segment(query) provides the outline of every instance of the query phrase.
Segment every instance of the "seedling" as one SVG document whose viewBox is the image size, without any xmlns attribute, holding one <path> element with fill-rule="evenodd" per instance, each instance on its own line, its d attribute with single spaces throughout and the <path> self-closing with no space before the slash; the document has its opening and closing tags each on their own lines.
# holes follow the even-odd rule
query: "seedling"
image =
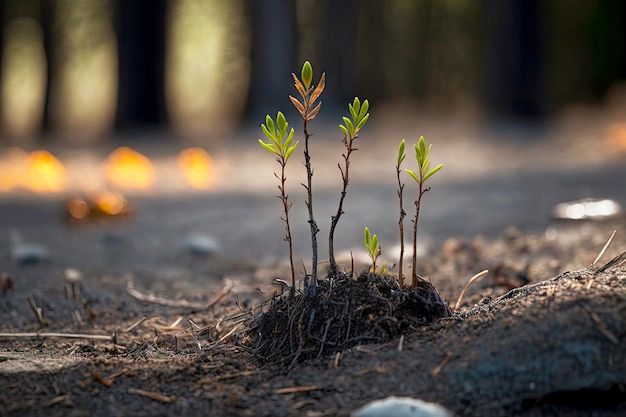
<svg viewBox="0 0 626 417">
<path fill-rule="evenodd" d="M 375 234 L 372 235 L 367 226 L 364 229 L 364 245 L 372 261 L 372 265 L 371 268 L 372 272 L 376 273 L 377 267 L 376 263 L 378 258 L 381 253 L 381 249 L 379 243 L 378 236 Z"/>
<path fill-rule="evenodd" d="M 362 104 L 357 96 L 355 97 L 353 103 L 348 105 L 351 118 L 343 117 L 343 124 L 338 125 L 344 134 L 342 141 L 347 151 L 342 155 L 344 161 L 344 165 L 338 164 L 342 179 L 343 185 L 339 201 L 337 213 L 331 217 L 331 223 L 329 235 L 329 252 L 330 274 L 336 274 L 339 269 L 334 256 L 334 232 L 340 217 L 343 213 L 343 203 L 347 192 L 347 188 L 349 181 L 350 154 L 354 151 L 358 149 L 354 147 L 354 141 L 358 136 L 358 132 L 365 124 L 369 118 L 369 102 L 365 99 Z"/>
<path fill-rule="evenodd" d="M 409 169 L 404 169 L 417 183 L 419 187 L 419 192 L 418 197 L 414 202 L 416 209 L 413 221 L 413 242 L 412 265 L 412 286 L 416 286 L 420 278 L 416 271 L 417 257 L 417 229 L 421 204 L 421 200 L 424 193 L 430 190 L 430 187 L 425 187 L 425 182 L 433 175 L 442 168 L 442 164 L 437 165 L 434 169 L 429 170 L 430 166 L 429 156 L 432 145 L 430 145 L 426 148 L 423 135 L 421 136 L 417 145 L 414 145 L 416 161 L 419 169 L 417 173 Z"/>
<path fill-rule="evenodd" d="M 353 274 L 340 271 L 334 257 L 334 234 L 341 215 L 349 181 L 350 159 L 353 152 L 357 150 L 355 140 L 369 118 L 369 101 L 356 98 L 348 105 L 349 113 L 339 126 L 343 134 L 342 142 L 345 148 L 338 166 L 343 184 L 336 213 L 331 218 L 329 233 L 329 272 L 326 280 L 317 280 L 317 234 L 319 230 L 313 214 L 312 164 L 308 146 L 308 123 L 319 114 L 321 106 L 318 100 L 325 87 L 325 74 L 321 76 L 317 86 L 312 85 L 313 71 L 309 62 L 305 62 L 299 77 L 292 73 L 299 98 L 289 97 L 303 119 L 305 165 L 307 174 L 306 189 L 313 258 L 312 274 L 304 274 L 304 292 L 295 297 L 295 278 L 290 227 L 288 214 L 291 207 L 285 189 L 285 165 L 299 143 L 292 144 L 294 134 L 281 112 L 277 114 L 276 125 L 268 115 L 262 129 L 269 142 L 259 141 L 263 147 L 275 154 L 281 167 L 280 175 L 275 174 L 279 181 L 279 197 L 283 203 L 286 240 L 289 244 L 291 270 L 292 278 L 290 296 L 276 300 L 277 292 L 271 300 L 268 309 L 263 314 L 255 315 L 254 324 L 249 331 L 255 342 L 254 352 L 264 361 L 291 359 L 291 368 L 299 361 L 346 349 L 363 340 L 385 340 L 397 336 L 406 329 L 426 324 L 439 317 L 448 317 L 452 312 L 430 282 L 418 278 L 415 272 L 416 255 L 413 251 L 413 285 L 408 291 L 404 286 L 404 278 L 400 272 L 400 284 L 402 291 L 396 293 L 397 285 L 390 285 L 386 262 L 378 263 L 381 250 L 378 236 L 365 227 L 363 242 L 371 259 L 371 267 L 354 279 Z M 415 148 L 419 171 L 406 170 L 418 183 L 420 191 L 416 201 L 416 215 L 414 221 L 414 243 L 416 239 L 417 223 L 422 196 L 425 191 L 424 182 L 440 168 L 430 169 L 428 158 L 430 146 L 426 149 L 423 137 Z M 399 188 L 401 240 L 404 236 L 403 185 L 401 179 L 401 166 L 405 158 L 404 150 L 406 145 L 404 139 L 399 146 L 396 167 Z"/>
<path fill-rule="evenodd" d="M 269 139 L 269 143 L 264 142 L 260 139 L 257 141 L 267 150 L 276 155 L 276 159 L 281 167 L 281 175 L 274 173 L 279 182 L 278 188 L 279 192 L 278 198 L 282 201 L 285 216 L 281 218 L 285 223 L 286 234 L 284 240 L 288 243 L 289 249 L 289 255 L 292 283 L 289 295 L 293 296 L 295 289 L 295 273 L 293 261 L 293 250 L 292 239 L 289 220 L 289 212 L 291 205 L 288 201 L 288 195 L 286 194 L 285 185 L 286 181 L 285 168 L 288 160 L 299 144 L 299 140 L 292 145 L 294 134 L 294 128 L 290 129 L 288 135 L 287 133 L 289 126 L 282 112 L 278 112 L 275 123 L 268 113 L 265 124 L 260 125 L 265 136 Z"/>
<path fill-rule="evenodd" d="M 405 285 L 403 273 L 403 261 L 405 248 L 404 247 L 404 218 L 406 214 L 403 207 L 403 195 L 404 185 L 401 180 L 400 173 L 401 175 L 401 165 L 405 158 L 405 140 L 403 139 L 399 144 L 396 168 L 396 172 L 398 185 L 398 192 L 400 213 L 399 214 L 400 252 L 398 264 L 398 281 L 400 288 L 404 288 Z"/>
<path fill-rule="evenodd" d="M 318 259 L 317 240 L 316 236 L 319 231 L 313 212 L 312 180 L 313 172 L 309 150 L 309 139 L 311 135 L 308 133 L 307 126 L 308 122 L 315 118 L 321 107 L 321 101 L 316 106 L 315 104 L 325 87 L 325 73 L 323 73 L 316 88 L 312 85 L 313 72 L 311 64 L 307 60 L 303 65 L 301 72 L 301 79 L 298 79 L 296 75 L 292 73 L 295 87 L 300 95 L 302 102 L 291 96 L 289 97 L 293 105 L 298 111 L 303 119 L 303 130 L 305 141 L 305 147 L 304 152 L 307 175 L 307 185 L 302 184 L 307 192 L 307 196 L 306 205 L 308 210 L 309 218 L 308 222 L 310 226 L 312 246 L 311 292 L 314 295 L 316 291 L 317 281 L 317 267 Z M 307 285 L 307 281 L 305 276 L 305 288 Z"/>
</svg>

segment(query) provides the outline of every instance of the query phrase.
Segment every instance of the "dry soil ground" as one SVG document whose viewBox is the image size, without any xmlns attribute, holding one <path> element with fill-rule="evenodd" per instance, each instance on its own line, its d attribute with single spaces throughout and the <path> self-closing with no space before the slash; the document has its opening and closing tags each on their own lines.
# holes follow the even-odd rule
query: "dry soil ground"
<svg viewBox="0 0 626 417">
<path fill-rule="evenodd" d="M 459 310 L 453 316 L 407 332 L 400 337 L 383 344 L 358 345 L 340 353 L 288 367 L 285 363 L 260 363 L 245 343 L 246 312 L 264 298 L 254 289 L 267 281 L 255 266 L 220 257 L 195 258 L 177 269 L 177 273 L 201 265 L 233 281 L 223 281 L 229 292 L 207 291 L 168 276 L 166 271 L 129 275 L 100 270 L 84 270 L 79 293 L 45 262 L 14 269 L 13 287 L 0 296 L 0 332 L 17 334 L 0 338 L 0 415 L 51 415 L 68 416 L 154 415 L 345 416 L 368 401 L 391 395 L 406 395 L 440 403 L 462 416 L 553 416 L 617 416 L 626 414 L 626 267 L 622 259 L 606 267 L 607 262 L 626 248 L 626 238 L 619 233 L 606 255 L 593 267 L 588 267 L 602 247 L 611 229 L 623 226 L 623 218 L 610 223 L 559 224 L 547 235 L 525 234 L 511 229 L 496 240 L 452 238 L 422 260 L 424 273 L 452 306 L 468 277 L 485 268 L 492 272 L 472 287 Z M 36 332 L 114 336 L 114 340 L 67 339 L 56 337 L 16 337 L 25 332 Z M 157 281 L 157 303 L 138 300 Z M 127 283 L 131 280 L 138 293 L 128 292 Z M 162 305 L 168 300 L 176 302 L 174 306 Z"/>
</svg>

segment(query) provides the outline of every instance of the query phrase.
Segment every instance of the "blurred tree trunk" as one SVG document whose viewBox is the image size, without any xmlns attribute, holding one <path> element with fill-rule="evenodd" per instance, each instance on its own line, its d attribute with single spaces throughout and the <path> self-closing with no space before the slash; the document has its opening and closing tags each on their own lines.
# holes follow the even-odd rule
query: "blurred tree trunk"
<svg viewBox="0 0 626 417">
<path fill-rule="evenodd" d="M 357 47 L 357 66 L 358 70 L 355 78 L 358 82 L 358 87 L 360 94 L 373 100 L 384 98 L 387 92 L 385 65 L 385 49 L 387 45 L 386 38 L 386 31 L 385 22 L 383 18 L 384 14 L 385 3 L 378 0 L 364 0 L 360 2 L 359 15 L 359 27 Z"/>
<path fill-rule="evenodd" d="M 289 94 L 294 94 L 291 72 L 299 73 L 297 49 L 298 44 L 297 39 L 296 5 L 294 1 L 286 0 L 254 0 L 251 5 L 252 9 L 253 44 L 252 49 L 252 69 L 247 114 L 253 123 L 261 122 L 268 113 L 274 115 L 280 110 L 288 116 L 295 116 L 296 112 L 292 108 L 288 98 Z"/>
<path fill-rule="evenodd" d="M 52 127 L 52 118 L 50 112 L 50 106 L 51 88 L 53 77 L 55 51 L 54 50 L 54 30 L 53 32 L 55 18 L 54 9 L 52 2 L 55 0 L 41 0 L 41 22 L 44 40 L 43 42 L 45 55 L 47 60 L 46 75 L 47 80 L 46 84 L 45 93 L 43 114 L 42 129 L 45 134 L 50 131 Z"/>
<path fill-rule="evenodd" d="M 602 97 L 616 80 L 626 78 L 626 2 L 619 0 L 607 0 L 598 3 L 591 17 L 589 28 L 590 39 L 589 44 L 592 60 L 592 83 L 591 87 L 594 98 Z"/>
<path fill-rule="evenodd" d="M 358 72 L 357 59 L 358 10 L 360 4 L 358 0 L 347 0 L 337 1 L 327 0 L 316 4 L 325 9 L 324 25 L 322 35 L 320 66 L 319 72 L 326 72 L 327 82 L 324 94 L 326 106 L 335 107 L 342 109 L 357 95 L 357 76 Z"/>
<path fill-rule="evenodd" d="M 117 0 L 116 5 L 116 25 L 118 41 L 119 64 L 119 88 L 117 105 L 116 124 L 116 129 L 122 129 L 161 125 L 166 122 L 164 82 L 165 48 L 165 14 L 167 0 Z"/>
<path fill-rule="evenodd" d="M 547 85 L 546 81 L 547 69 L 544 47 L 545 39 L 544 27 L 545 21 L 544 7 L 541 0 L 488 0 L 485 4 L 484 25 L 485 65 L 483 69 L 483 98 L 489 111 L 496 115 L 518 118 L 541 118 L 547 115 L 548 109 Z"/>
</svg>

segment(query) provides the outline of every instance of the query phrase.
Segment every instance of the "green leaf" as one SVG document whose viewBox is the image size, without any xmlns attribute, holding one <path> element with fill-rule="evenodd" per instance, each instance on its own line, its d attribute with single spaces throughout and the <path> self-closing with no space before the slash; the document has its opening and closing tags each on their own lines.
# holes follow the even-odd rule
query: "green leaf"
<svg viewBox="0 0 626 417">
<path fill-rule="evenodd" d="M 291 128 L 290 132 L 287 138 L 283 143 L 283 147 L 287 149 L 290 145 L 293 139 L 294 135 L 294 130 L 295 129 Z"/>
<path fill-rule="evenodd" d="M 403 138 L 399 145 L 398 152 L 397 162 L 397 166 L 400 167 L 401 164 L 405 158 L 405 141 Z"/>
<path fill-rule="evenodd" d="M 273 147 L 273 145 L 265 143 L 261 140 L 259 138 L 258 142 L 267 150 L 272 153 L 277 154 L 277 150 Z"/>
<path fill-rule="evenodd" d="M 310 86 L 312 81 L 313 75 L 312 67 L 309 61 L 305 61 L 302 68 L 301 73 L 301 80 L 307 90 Z"/>
<path fill-rule="evenodd" d="M 342 125 L 339 125 L 340 128 L 343 132 L 346 138 L 350 136 L 348 131 L 346 127 Z"/>
<path fill-rule="evenodd" d="M 273 141 L 274 141 L 275 135 L 275 134 L 268 129 L 265 124 L 261 124 L 261 129 L 262 127 L 263 132 L 267 138 Z"/>
<path fill-rule="evenodd" d="M 299 141 L 296 141 L 296 143 L 294 145 L 287 149 L 285 156 L 285 160 L 287 160 L 295 150 L 298 146 L 299 145 Z"/>
<path fill-rule="evenodd" d="M 355 97 L 352 105 L 357 115 L 358 115 L 359 111 L 360 111 L 361 105 L 360 101 L 358 97 Z M 356 118 L 353 119 L 356 121 Z"/>
<path fill-rule="evenodd" d="M 353 136 L 352 135 L 355 131 L 354 125 L 353 124 L 348 118 L 344 116 L 343 119 L 344 123 L 350 134 L 349 136 Z"/>
<path fill-rule="evenodd" d="M 357 124 L 356 129 L 357 131 L 361 129 L 365 124 L 368 121 L 369 117 L 369 113 L 367 113 Z"/>
<path fill-rule="evenodd" d="M 276 123 L 278 127 L 278 130 L 281 131 L 285 128 L 286 124 L 287 124 L 286 119 L 283 113 L 279 111 L 277 114 Z"/>
<path fill-rule="evenodd" d="M 370 232 L 368 228 L 369 227 L 365 227 L 364 232 L 364 244 L 368 251 L 370 250 L 370 243 L 371 239 Z"/>
<path fill-rule="evenodd" d="M 372 244 L 371 244 L 373 251 L 376 255 L 378 254 L 379 246 L 378 237 L 375 233 L 372 238 Z"/>
<path fill-rule="evenodd" d="M 266 117 L 266 126 L 269 131 L 273 133 L 275 132 L 275 127 L 274 122 L 269 114 Z"/>
<path fill-rule="evenodd" d="M 348 105 L 350 114 L 353 120 L 356 121 L 358 115 L 353 105 L 349 103 Z"/>
<path fill-rule="evenodd" d="M 415 172 L 409 169 L 405 169 L 405 173 L 406 172 L 418 183 L 420 182 L 418 177 Z"/>
<path fill-rule="evenodd" d="M 425 160 L 420 167 L 420 173 L 422 177 L 427 173 L 430 165 L 430 161 L 426 160 Z"/>
<path fill-rule="evenodd" d="M 359 113 L 358 116 L 359 119 L 363 118 L 367 112 L 369 108 L 369 103 L 367 99 L 365 99 L 362 105 Z"/>
<path fill-rule="evenodd" d="M 421 160 L 423 160 L 426 152 L 425 148 L 425 144 L 424 137 L 422 136 L 420 136 L 420 138 L 418 142 L 419 152 Z"/>
<path fill-rule="evenodd" d="M 440 164 L 434 168 L 425 175 L 423 181 L 424 182 L 434 174 L 439 171 L 442 167 L 444 165 Z"/>
<path fill-rule="evenodd" d="M 432 146 L 432 144 L 430 144 L 426 149 L 424 157 L 424 159 L 426 162 L 429 158 L 430 153 Z"/>
</svg>

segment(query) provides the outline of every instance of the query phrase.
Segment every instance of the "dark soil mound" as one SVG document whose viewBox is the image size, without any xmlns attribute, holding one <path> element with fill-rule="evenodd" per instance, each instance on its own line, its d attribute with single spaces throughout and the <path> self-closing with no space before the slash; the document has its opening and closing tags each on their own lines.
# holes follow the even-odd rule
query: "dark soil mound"
<svg viewBox="0 0 626 417">
<path fill-rule="evenodd" d="M 266 311 L 260 314 L 251 327 L 250 342 L 254 347 L 254 352 L 261 362 L 290 361 L 292 365 L 303 360 L 320 357 L 342 351 L 358 344 L 387 342 L 405 333 L 412 332 L 438 318 L 451 316 L 451 311 L 434 286 L 429 281 L 419 280 L 417 286 L 401 289 L 396 281 L 364 270 L 355 281 L 350 273 L 341 273 L 335 276 L 329 276 L 319 283 L 315 296 L 306 291 L 293 295 L 283 295 L 272 298 Z"/>
</svg>

